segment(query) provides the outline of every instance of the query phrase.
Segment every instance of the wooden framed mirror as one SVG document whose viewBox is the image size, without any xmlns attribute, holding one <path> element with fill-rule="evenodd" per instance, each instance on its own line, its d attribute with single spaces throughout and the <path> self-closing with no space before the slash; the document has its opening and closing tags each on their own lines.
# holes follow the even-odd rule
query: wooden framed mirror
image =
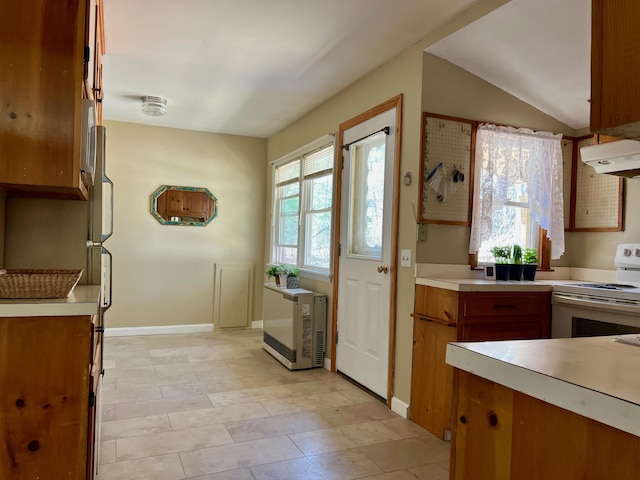
<svg viewBox="0 0 640 480">
<path fill-rule="evenodd" d="M 151 214 L 163 225 L 207 226 L 217 215 L 217 198 L 206 188 L 163 185 L 151 195 Z"/>
</svg>

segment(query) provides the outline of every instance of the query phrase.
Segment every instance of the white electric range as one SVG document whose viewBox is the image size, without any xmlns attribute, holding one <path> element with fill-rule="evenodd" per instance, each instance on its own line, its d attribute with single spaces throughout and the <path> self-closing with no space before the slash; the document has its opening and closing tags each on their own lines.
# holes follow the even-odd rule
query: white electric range
<svg viewBox="0 0 640 480">
<path fill-rule="evenodd" d="M 559 338 L 640 333 L 640 243 L 618 245 L 615 256 L 616 274 L 616 283 L 578 283 L 555 285 L 552 294 L 552 337 Z"/>
</svg>

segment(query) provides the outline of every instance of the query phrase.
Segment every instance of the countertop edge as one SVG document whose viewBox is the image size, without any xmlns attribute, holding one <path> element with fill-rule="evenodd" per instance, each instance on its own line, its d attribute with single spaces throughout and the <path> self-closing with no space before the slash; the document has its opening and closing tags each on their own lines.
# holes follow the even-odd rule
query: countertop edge
<svg viewBox="0 0 640 480">
<path fill-rule="evenodd" d="M 435 278 L 415 277 L 415 284 L 462 292 L 488 292 L 497 291 L 530 292 L 551 292 L 553 288 L 553 283 L 559 282 L 541 281 L 499 281 L 479 279 L 439 278 Z"/>
<path fill-rule="evenodd" d="M 49 316 L 72 316 L 93 315 L 98 313 L 100 294 L 100 286 L 96 285 L 78 285 L 67 298 L 45 299 L 6 299 L 0 300 L 0 317 L 26 317 Z"/>
<path fill-rule="evenodd" d="M 467 349 L 462 345 L 448 343 L 446 351 L 446 363 L 452 366 L 551 404 L 634 435 L 640 436 L 640 406 L 605 393 L 575 384 L 476 352 Z"/>
</svg>

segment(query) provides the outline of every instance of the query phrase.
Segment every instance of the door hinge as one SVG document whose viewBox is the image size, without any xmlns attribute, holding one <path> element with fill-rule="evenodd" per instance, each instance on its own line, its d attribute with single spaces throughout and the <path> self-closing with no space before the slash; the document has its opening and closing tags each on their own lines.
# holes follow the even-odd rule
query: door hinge
<svg viewBox="0 0 640 480">
<path fill-rule="evenodd" d="M 341 167 L 341 169 L 344 169 L 344 156 L 342 156 Z"/>
<path fill-rule="evenodd" d="M 90 48 L 89 46 L 85 46 L 84 49 L 84 61 L 85 63 L 89 63 L 90 59 Z"/>
<path fill-rule="evenodd" d="M 338 247 L 338 256 L 341 256 L 341 244 L 339 244 Z"/>
<path fill-rule="evenodd" d="M 94 392 L 90 392 L 89 395 L 89 407 L 94 407 L 96 404 L 96 397 Z"/>
<path fill-rule="evenodd" d="M 338 344 L 338 339 L 339 333 L 340 332 L 336 331 L 335 338 L 335 344 Z"/>
</svg>

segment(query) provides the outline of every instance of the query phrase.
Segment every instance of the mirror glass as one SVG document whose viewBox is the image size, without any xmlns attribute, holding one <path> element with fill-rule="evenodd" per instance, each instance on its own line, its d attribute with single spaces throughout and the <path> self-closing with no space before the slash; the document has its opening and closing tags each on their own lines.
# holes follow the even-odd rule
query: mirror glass
<svg viewBox="0 0 640 480">
<path fill-rule="evenodd" d="M 178 225 L 205 226 L 213 220 L 217 215 L 217 199 L 208 189 L 195 187 L 186 187 L 163 185 L 151 196 L 151 213 L 161 224 L 168 225 Z"/>
</svg>

